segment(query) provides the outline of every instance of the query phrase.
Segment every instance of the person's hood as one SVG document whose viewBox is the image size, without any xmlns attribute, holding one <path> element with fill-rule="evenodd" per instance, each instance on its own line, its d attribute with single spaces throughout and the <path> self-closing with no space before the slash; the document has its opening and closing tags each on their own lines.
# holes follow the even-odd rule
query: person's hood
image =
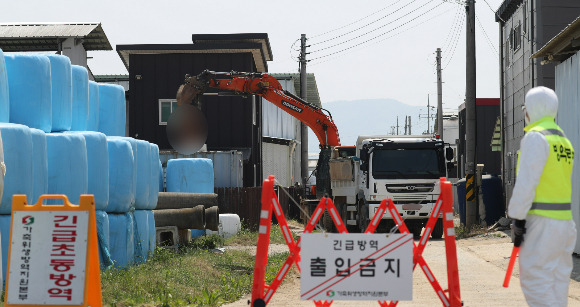
<svg viewBox="0 0 580 307">
<path fill-rule="evenodd" d="M 543 86 L 539 86 L 531 89 L 527 93 L 525 97 L 525 107 L 527 112 L 530 119 L 529 123 L 533 123 L 547 116 L 555 118 L 557 114 L 558 104 L 558 99 L 556 94 L 553 90 Z"/>
</svg>

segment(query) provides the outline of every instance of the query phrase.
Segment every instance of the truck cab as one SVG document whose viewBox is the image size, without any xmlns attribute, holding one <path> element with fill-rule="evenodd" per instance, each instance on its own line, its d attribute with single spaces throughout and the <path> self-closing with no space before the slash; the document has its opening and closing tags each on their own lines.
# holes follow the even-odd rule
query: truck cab
<svg viewBox="0 0 580 307">
<path fill-rule="evenodd" d="M 362 136 L 358 138 L 356 148 L 356 156 L 350 157 L 352 176 L 350 182 L 347 178 L 346 159 L 342 156 L 330 161 L 333 196 L 346 224 L 361 231 L 365 230 L 383 199 L 391 198 L 409 229 L 416 237 L 420 236 L 422 229 L 426 224 L 430 216 L 440 192 L 439 178 L 447 176 L 446 156 L 451 160 L 453 153 L 446 150 L 443 141 L 432 135 L 409 136 L 394 135 L 390 136 Z M 389 231 L 396 225 L 388 212 L 383 217 L 378 231 Z M 436 238 L 440 238 L 443 233 L 442 223 L 440 219 L 431 235 Z"/>
</svg>

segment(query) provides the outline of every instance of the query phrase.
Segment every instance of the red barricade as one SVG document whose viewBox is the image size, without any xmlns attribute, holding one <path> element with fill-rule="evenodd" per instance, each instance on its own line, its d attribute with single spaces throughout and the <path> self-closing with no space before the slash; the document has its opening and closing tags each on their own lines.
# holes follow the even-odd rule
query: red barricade
<svg viewBox="0 0 580 307">
<path fill-rule="evenodd" d="M 266 306 L 294 263 L 300 272 L 300 238 L 296 243 L 288 227 L 286 220 L 274 190 L 274 175 L 264 181 L 262 193 L 262 202 L 258 240 L 251 302 L 252 306 Z M 418 245 L 414 244 L 413 257 L 414 269 L 418 263 L 444 306 L 456 307 L 463 306 L 461 302 L 454 227 L 453 223 L 452 190 L 450 183 L 441 178 L 441 192 Z M 423 252 L 433 229 L 441 212 L 442 212 L 447 262 L 448 284 L 448 290 L 442 289 L 423 257 Z M 272 209 L 273 209 L 289 249 L 290 254 L 270 286 L 265 284 L 265 268 L 267 263 Z M 325 210 L 329 212 L 337 229 L 341 233 L 348 233 L 339 213 L 330 198 L 323 197 L 318 204 L 305 228 L 304 233 L 312 232 Z M 366 230 L 365 233 L 374 233 L 387 209 L 398 226 L 401 233 L 410 233 L 391 199 L 382 201 Z M 314 301 L 315 306 L 331 307 L 332 301 Z M 380 306 L 396 306 L 398 302 L 391 302 L 379 301 Z"/>
</svg>

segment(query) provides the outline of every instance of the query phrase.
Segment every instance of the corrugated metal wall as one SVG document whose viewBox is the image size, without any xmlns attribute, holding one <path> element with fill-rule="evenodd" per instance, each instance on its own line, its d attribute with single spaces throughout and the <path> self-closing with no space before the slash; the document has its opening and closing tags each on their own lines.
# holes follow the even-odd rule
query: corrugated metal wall
<svg viewBox="0 0 580 307">
<path fill-rule="evenodd" d="M 580 125 L 578 118 L 580 111 L 580 94 L 579 90 L 580 86 L 580 56 L 577 52 L 576 54 L 562 63 L 556 66 L 556 90 L 559 100 L 558 116 L 556 120 L 559 126 L 564 130 L 566 135 L 574 147 L 576 153 L 580 152 Z M 578 163 L 578 154 L 575 154 L 574 162 L 575 164 L 572 176 L 572 209 L 575 222 L 579 231 L 575 251 L 576 253 L 580 253 L 580 166 Z"/>
<path fill-rule="evenodd" d="M 292 174 L 291 167 L 294 161 L 293 157 L 290 156 L 290 151 L 291 147 L 287 145 L 275 144 L 263 142 L 262 144 L 263 158 L 263 179 L 267 179 L 268 175 L 274 175 L 278 184 L 285 187 L 292 186 Z M 292 155 L 295 156 L 295 151 Z"/>
<path fill-rule="evenodd" d="M 262 104 L 262 135 L 265 137 L 271 137 L 290 141 L 285 144 L 276 144 L 263 142 L 262 150 L 263 158 L 263 179 L 265 179 L 270 175 L 275 175 L 280 184 L 287 187 L 295 185 L 294 183 L 300 181 L 300 121 L 275 105 L 264 100 Z M 283 89 L 296 94 L 293 78 L 278 79 Z"/>
</svg>

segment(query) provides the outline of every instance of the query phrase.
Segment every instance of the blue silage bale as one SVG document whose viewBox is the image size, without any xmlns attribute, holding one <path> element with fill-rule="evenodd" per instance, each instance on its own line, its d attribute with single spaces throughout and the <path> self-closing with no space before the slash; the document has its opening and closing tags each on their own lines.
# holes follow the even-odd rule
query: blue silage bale
<svg viewBox="0 0 580 307">
<path fill-rule="evenodd" d="M 156 237 L 156 233 L 154 215 L 152 210 L 144 210 L 146 213 L 148 220 L 149 241 L 149 255 L 153 255 L 155 253 L 156 243 L 157 242 Z"/>
<path fill-rule="evenodd" d="M 133 215 L 130 213 L 119 213 L 121 214 L 109 213 L 109 242 L 111 257 L 116 268 L 127 268 L 134 263 L 134 224 Z"/>
<path fill-rule="evenodd" d="M 97 230 L 97 237 L 98 241 L 99 253 L 100 266 L 103 268 L 107 268 L 112 265 L 112 261 L 110 252 L 109 235 L 109 218 L 108 214 L 104 211 L 100 210 L 95 211 L 96 216 Z"/>
<path fill-rule="evenodd" d="M 1 254 L 2 258 L 1 261 L 1 265 L 3 276 L 2 276 L 4 285 L 8 276 L 7 265 L 10 238 L 11 222 L 11 214 L 2 214 L 0 217 L 0 236 Z"/>
<path fill-rule="evenodd" d="M 150 181 L 151 179 L 150 190 L 150 196 L 149 205 L 148 209 L 155 209 L 157 205 L 159 192 L 163 189 L 161 185 L 161 190 L 159 190 L 159 179 L 158 175 L 160 171 L 161 163 L 159 157 L 159 147 L 155 144 L 150 143 L 151 157 L 150 156 L 151 166 L 151 174 Z"/>
<path fill-rule="evenodd" d="M 71 134 L 78 134 L 83 136 L 85 140 L 87 153 L 88 183 L 87 194 L 94 194 L 95 208 L 97 210 L 106 210 L 109 202 L 109 159 L 107 139 L 105 135 L 101 133 L 92 131 L 72 131 Z"/>
<path fill-rule="evenodd" d="M 135 208 L 135 202 L 137 187 L 137 170 L 138 166 L 137 165 L 138 149 L 137 140 L 133 138 L 129 137 L 122 137 L 112 136 L 107 139 L 121 139 L 129 142 L 132 150 L 133 163 L 132 174 L 133 177 L 131 181 L 130 207 Z"/>
<path fill-rule="evenodd" d="M 167 192 L 200 193 L 214 193 L 214 179 L 213 164 L 211 159 L 201 158 L 188 158 L 184 159 L 172 159 L 168 161 L 166 174 L 166 186 Z"/>
<path fill-rule="evenodd" d="M 134 163 L 133 152 L 131 144 L 128 140 L 121 138 L 111 138 L 107 138 L 108 145 L 109 167 L 109 203 L 106 209 L 107 213 L 120 213 L 128 212 L 131 206 L 131 202 L 134 197 Z"/>
<path fill-rule="evenodd" d="M 99 88 L 98 83 L 90 80 L 89 83 L 89 105 L 88 114 L 87 131 L 98 131 L 99 115 Z"/>
<path fill-rule="evenodd" d="M 6 70 L 6 65 L 2 49 L 0 49 L 0 121 L 5 123 L 9 122 L 10 106 L 9 97 L 9 91 L 8 78 Z"/>
<path fill-rule="evenodd" d="M 77 65 L 72 65 L 72 122 L 71 131 L 86 131 L 87 129 L 89 108 L 89 90 L 88 92 L 89 84 L 88 72 L 85 67 Z"/>
<path fill-rule="evenodd" d="M 81 194 L 87 194 L 88 186 L 88 169 L 87 152 L 85 139 L 81 134 L 63 133 L 46 133 L 47 145 L 48 171 L 48 194 L 62 194 L 66 195 L 71 203 L 75 204 L 79 204 Z"/>
<path fill-rule="evenodd" d="M 125 136 L 126 116 L 126 107 L 125 92 L 123 87 L 119 85 L 109 84 L 99 84 L 99 118 L 98 131 L 104 133 L 108 136 Z"/>
<path fill-rule="evenodd" d="M 29 203 L 33 203 L 37 202 L 40 196 L 48 193 L 48 168 L 47 151 L 46 134 L 42 130 L 31 128 L 32 145 L 33 149 L 32 155 L 33 161 L 33 190 L 32 199 L 28 200 Z"/>
<path fill-rule="evenodd" d="M 5 123 L 0 123 L 0 131 L 2 138 L 4 157 L 4 161 L 6 166 L 6 170 L 2 200 L 0 204 L 0 214 L 11 214 L 12 202 L 12 196 L 15 194 L 25 194 L 29 202 L 33 203 L 33 157 L 32 159 L 33 147 L 32 138 L 30 128 L 24 125 Z"/>
<path fill-rule="evenodd" d="M 135 224 L 134 234 L 135 254 L 135 263 L 139 264 L 146 261 L 149 253 L 150 236 L 149 227 L 149 222 L 147 212 L 147 210 L 136 210 L 133 212 Z"/>
<path fill-rule="evenodd" d="M 149 209 L 150 204 L 152 176 L 151 169 L 152 171 L 151 162 L 151 149 L 148 141 L 141 140 L 136 140 L 137 150 L 135 157 L 136 173 L 136 183 L 135 206 L 136 209 L 141 210 Z"/>
<path fill-rule="evenodd" d="M 50 61 L 51 68 L 52 90 L 52 132 L 67 131 L 71 129 L 72 121 L 72 71 L 70 59 L 67 56 L 55 54 L 47 55 Z"/>
<path fill-rule="evenodd" d="M 161 161 L 159 161 L 159 192 L 163 192 L 164 190 L 164 180 L 163 169 Z M 153 209 L 155 209 L 154 207 Z"/>
<path fill-rule="evenodd" d="M 50 61 L 46 55 L 16 54 L 5 56 L 6 68 L 8 78 L 10 107 L 10 122 L 15 123 L 22 124 L 32 128 L 36 128 L 48 133 L 52 131 L 52 115 L 51 80 Z"/>
</svg>

